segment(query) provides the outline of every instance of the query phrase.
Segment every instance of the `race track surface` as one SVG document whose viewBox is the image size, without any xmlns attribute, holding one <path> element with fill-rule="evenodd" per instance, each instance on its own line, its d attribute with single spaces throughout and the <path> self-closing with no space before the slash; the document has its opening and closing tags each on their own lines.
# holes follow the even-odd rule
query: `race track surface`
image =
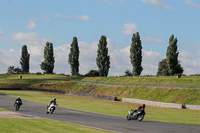
<svg viewBox="0 0 200 133">
<path fill-rule="evenodd" d="M 38 116 L 44 118 L 55 120 L 76 124 L 107 130 L 116 132 L 131 133 L 199 133 L 200 131 L 200 126 L 196 125 L 188 125 L 176 124 L 157 122 L 143 120 L 142 122 L 138 122 L 133 120 L 129 121 L 126 120 L 126 118 L 114 116 L 100 114 L 81 111 L 70 109 L 58 107 L 57 108 L 53 114 L 46 114 L 46 107 L 48 103 L 44 104 L 36 103 L 28 101 L 21 99 L 23 100 L 23 104 L 18 112 L 19 113 Z M 0 94 L 0 107 L 13 111 L 15 111 L 13 106 L 14 104 L 15 98 L 7 96 L 3 94 Z"/>
</svg>

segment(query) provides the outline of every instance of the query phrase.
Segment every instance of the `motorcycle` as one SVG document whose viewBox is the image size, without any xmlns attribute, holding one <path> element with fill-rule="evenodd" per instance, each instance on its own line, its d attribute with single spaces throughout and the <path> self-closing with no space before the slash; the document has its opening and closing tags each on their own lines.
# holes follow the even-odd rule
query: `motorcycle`
<svg viewBox="0 0 200 133">
<path fill-rule="evenodd" d="M 142 121 L 144 118 L 145 114 L 145 110 L 143 109 L 139 110 L 134 110 L 128 111 L 129 115 L 128 113 L 127 118 L 128 122 L 130 120 L 135 120 Z"/>
<path fill-rule="evenodd" d="M 55 103 L 51 103 L 51 105 L 48 105 L 47 108 L 47 114 L 50 114 L 48 113 L 52 114 L 55 110 L 58 105 Z"/>
<path fill-rule="evenodd" d="M 20 101 L 16 101 L 14 105 L 16 111 L 18 111 L 20 107 L 22 104 L 22 102 Z"/>
</svg>

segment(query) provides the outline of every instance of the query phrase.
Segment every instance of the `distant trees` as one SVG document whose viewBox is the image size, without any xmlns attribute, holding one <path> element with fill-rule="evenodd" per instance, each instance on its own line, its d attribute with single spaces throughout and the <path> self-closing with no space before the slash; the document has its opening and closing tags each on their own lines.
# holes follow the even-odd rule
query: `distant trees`
<svg viewBox="0 0 200 133">
<path fill-rule="evenodd" d="M 108 77 L 107 76 L 109 71 L 110 65 L 110 56 L 108 55 L 107 40 L 106 36 L 102 35 L 99 41 L 97 53 L 96 63 L 98 67 L 99 75 L 100 76 Z"/>
<path fill-rule="evenodd" d="M 28 52 L 27 47 L 26 45 L 23 45 L 22 48 L 20 62 L 23 73 L 29 73 L 29 67 L 30 69 L 29 65 L 30 55 Z"/>
<path fill-rule="evenodd" d="M 16 69 L 14 66 L 9 66 L 7 70 L 7 73 L 5 74 L 21 74 L 23 72 L 21 68 L 17 67 Z"/>
<path fill-rule="evenodd" d="M 133 67 L 132 70 L 132 74 L 135 76 L 139 76 L 143 70 L 142 65 L 141 67 L 142 59 L 142 47 L 140 37 L 139 32 L 136 32 L 136 34 L 133 34 L 132 39 L 132 41 L 130 51 L 130 57 L 131 63 Z"/>
<path fill-rule="evenodd" d="M 178 56 L 179 52 L 177 50 L 177 43 L 178 41 L 176 37 L 175 39 L 173 34 L 172 34 L 169 39 L 169 46 L 167 47 L 166 58 L 167 59 L 164 59 L 160 62 L 159 63 L 157 74 L 158 75 L 168 76 L 171 75 L 171 76 L 177 74 L 182 74 L 184 70 L 183 69 L 183 68 L 178 60 Z"/>
<path fill-rule="evenodd" d="M 71 74 L 74 75 L 78 75 L 79 73 L 79 53 L 80 53 L 78 44 L 77 37 L 73 37 L 73 40 L 71 45 L 70 52 L 68 56 L 68 63 L 70 64 L 71 70 Z"/>
<path fill-rule="evenodd" d="M 42 61 L 40 65 L 42 70 L 44 70 L 44 73 L 48 74 L 52 74 L 53 72 L 55 59 L 54 55 L 53 44 L 54 43 L 46 42 L 46 45 L 44 49 L 44 59 L 43 63 Z"/>
<path fill-rule="evenodd" d="M 126 69 L 125 73 L 124 71 L 125 75 L 124 76 L 128 77 L 129 76 L 133 76 L 131 72 L 131 71 Z"/>
</svg>

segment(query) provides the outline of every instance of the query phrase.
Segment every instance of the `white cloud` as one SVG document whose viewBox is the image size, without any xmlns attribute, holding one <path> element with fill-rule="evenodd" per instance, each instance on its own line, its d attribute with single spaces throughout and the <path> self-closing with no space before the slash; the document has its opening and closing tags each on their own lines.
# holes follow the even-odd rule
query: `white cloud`
<svg viewBox="0 0 200 133">
<path fill-rule="evenodd" d="M 185 4 L 189 5 L 196 8 L 200 8 L 200 4 L 195 3 L 193 0 L 185 0 Z"/>
<path fill-rule="evenodd" d="M 188 52 L 184 51 L 180 51 L 179 54 L 179 60 L 181 64 L 181 66 L 182 66 L 184 70 L 184 74 L 190 75 L 191 74 L 199 74 L 200 72 L 199 70 L 200 66 L 200 58 L 199 60 L 200 54 L 194 55 Z M 200 53 L 200 50 L 199 51 Z"/>
<path fill-rule="evenodd" d="M 144 3 L 151 4 L 157 7 L 159 7 L 164 8 L 168 10 L 171 10 L 172 8 L 164 4 L 163 3 L 162 1 L 158 0 L 140 0 Z"/>
<path fill-rule="evenodd" d="M 145 42 L 149 42 L 162 43 L 163 41 L 159 39 L 154 39 L 151 37 L 146 37 L 142 38 L 142 41 Z"/>
<path fill-rule="evenodd" d="M 37 33 L 30 33 L 32 32 L 25 33 L 19 32 L 21 33 L 13 33 L 12 35 L 12 39 L 18 41 L 23 44 L 30 45 L 44 45 L 47 41 L 47 40 L 43 38 L 43 39 L 40 38 Z"/>
<path fill-rule="evenodd" d="M 160 56 L 160 55 L 161 54 L 156 52 L 143 50 L 143 57 L 142 64 L 143 70 L 142 75 L 156 75 L 158 67 L 158 65 L 159 61 L 160 61 L 162 60 Z"/>
<path fill-rule="evenodd" d="M 77 19 L 80 19 L 86 21 L 90 21 L 91 19 L 86 15 L 75 15 L 76 20 Z"/>
<path fill-rule="evenodd" d="M 136 24 L 134 23 L 127 23 L 123 25 L 121 33 L 122 32 L 124 34 L 134 34 L 132 33 L 138 31 L 138 28 Z"/>
<path fill-rule="evenodd" d="M 68 17 L 60 14 L 61 13 L 56 13 L 55 17 L 57 18 L 61 18 L 66 19 Z"/>
<path fill-rule="evenodd" d="M 33 29 L 37 27 L 37 25 L 32 21 L 30 22 L 25 26 L 27 30 L 28 29 Z"/>
<path fill-rule="evenodd" d="M 0 30 L 0 36 L 4 35 L 3 34 L 2 30 Z"/>
</svg>

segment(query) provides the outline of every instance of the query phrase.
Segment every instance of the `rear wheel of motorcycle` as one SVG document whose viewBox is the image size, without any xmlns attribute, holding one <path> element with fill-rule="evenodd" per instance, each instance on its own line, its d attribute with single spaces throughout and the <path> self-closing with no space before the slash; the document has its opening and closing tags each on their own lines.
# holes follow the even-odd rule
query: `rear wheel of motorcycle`
<svg viewBox="0 0 200 133">
<path fill-rule="evenodd" d="M 137 119 L 138 121 L 142 121 L 144 119 L 144 115 L 139 115 Z"/>
<path fill-rule="evenodd" d="M 129 115 L 127 115 L 127 119 L 128 121 L 131 120 L 131 116 Z"/>
</svg>

